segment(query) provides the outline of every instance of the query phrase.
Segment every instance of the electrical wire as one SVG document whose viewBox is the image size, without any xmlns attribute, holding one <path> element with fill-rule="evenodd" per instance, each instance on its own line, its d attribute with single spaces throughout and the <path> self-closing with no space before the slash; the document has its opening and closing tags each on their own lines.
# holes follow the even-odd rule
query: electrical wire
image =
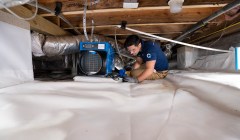
<svg viewBox="0 0 240 140">
<path fill-rule="evenodd" d="M 81 34 L 68 20 L 64 17 L 62 13 L 61 13 L 57 16 L 61 19 L 71 27 L 76 33 L 80 35 Z M 39 8 L 50 13 L 54 15 L 56 13 L 54 11 L 40 4 L 38 4 L 38 8 Z M 27 3 L 28 5 L 33 6 L 35 5 L 31 3 Z"/>
<path fill-rule="evenodd" d="M 0 1 L 0 6 L 2 6 L 4 8 L 10 13 L 16 17 L 23 20 L 31 20 L 35 18 L 38 12 L 38 2 L 39 1 L 35 0 L 35 9 L 36 9 L 34 14 L 30 17 L 27 18 L 21 17 L 15 13 L 7 7 Z"/>
<path fill-rule="evenodd" d="M 92 18 L 92 23 L 91 36 L 91 41 L 93 42 L 94 41 L 93 37 L 94 29 L 94 20 Z"/>
<path fill-rule="evenodd" d="M 93 42 L 94 40 L 93 34 L 94 32 L 94 20 L 92 18 L 91 22 L 92 20 L 91 24 L 92 22 L 91 31 L 91 40 L 89 41 Z M 94 5 L 94 0 L 90 0 L 91 2 L 91 7 L 95 6 Z"/>
<path fill-rule="evenodd" d="M 119 49 L 116 36 L 116 32 L 117 28 L 115 28 L 115 42 L 118 53 L 121 59 L 122 62 L 123 60 L 123 59 Z"/>
<path fill-rule="evenodd" d="M 83 29 L 86 40 L 89 41 L 89 40 L 86 29 L 86 18 L 87 4 L 87 0 L 85 0 L 84 8 L 83 21 Z"/>
<path fill-rule="evenodd" d="M 227 29 L 235 26 L 240 24 L 240 22 L 238 22 L 233 24 L 232 24 L 224 28 L 209 34 L 198 38 L 191 41 L 188 43 L 191 43 L 195 41 L 199 40 L 203 38 L 205 38 L 212 35 Z"/>
<path fill-rule="evenodd" d="M 219 41 L 222 37 L 225 31 L 226 30 L 223 30 L 219 38 L 212 43 L 207 47 L 209 47 L 213 45 Z M 226 20 L 225 23 L 224 28 L 226 28 L 227 22 Z"/>
</svg>

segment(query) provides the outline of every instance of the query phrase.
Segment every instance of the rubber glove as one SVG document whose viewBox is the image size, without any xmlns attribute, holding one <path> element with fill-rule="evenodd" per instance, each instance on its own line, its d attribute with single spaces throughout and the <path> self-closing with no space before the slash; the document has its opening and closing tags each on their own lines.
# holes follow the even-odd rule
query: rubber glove
<svg viewBox="0 0 240 140">
<path fill-rule="evenodd" d="M 125 76 L 127 77 L 123 77 L 122 82 L 136 83 L 139 83 L 138 79 L 133 77 Z"/>
</svg>

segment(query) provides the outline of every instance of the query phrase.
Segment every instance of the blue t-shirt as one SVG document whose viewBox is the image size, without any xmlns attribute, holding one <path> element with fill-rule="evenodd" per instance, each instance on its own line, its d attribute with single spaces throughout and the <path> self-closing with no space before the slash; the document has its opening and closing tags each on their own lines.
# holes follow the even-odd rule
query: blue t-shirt
<svg viewBox="0 0 240 140">
<path fill-rule="evenodd" d="M 155 67 L 153 68 L 157 71 L 161 71 L 168 70 L 168 61 L 160 46 L 156 43 L 149 41 L 143 41 L 141 42 L 142 46 L 142 50 L 139 52 L 138 56 L 142 58 L 143 59 L 143 63 L 147 63 L 145 62 L 148 61 L 156 60 Z"/>
</svg>

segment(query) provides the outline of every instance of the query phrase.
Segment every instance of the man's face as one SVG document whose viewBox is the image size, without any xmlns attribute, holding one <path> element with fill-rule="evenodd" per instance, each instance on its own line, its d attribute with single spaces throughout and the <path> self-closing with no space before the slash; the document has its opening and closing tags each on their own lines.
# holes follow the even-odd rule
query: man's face
<svg viewBox="0 0 240 140">
<path fill-rule="evenodd" d="M 132 45 L 128 47 L 127 48 L 128 52 L 132 55 L 134 56 L 138 56 L 137 55 L 139 52 L 141 48 L 141 43 L 138 44 L 140 45 L 134 46 L 136 45 Z"/>
</svg>

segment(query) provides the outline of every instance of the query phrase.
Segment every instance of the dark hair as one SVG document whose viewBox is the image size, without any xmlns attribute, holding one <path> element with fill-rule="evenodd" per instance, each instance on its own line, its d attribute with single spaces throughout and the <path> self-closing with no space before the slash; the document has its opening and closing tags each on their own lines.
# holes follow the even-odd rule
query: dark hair
<svg viewBox="0 0 240 140">
<path fill-rule="evenodd" d="M 136 35 L 131 35 L 129 36 L 128 36 L 124 44 L 124 48 L 126 48 L 130 46 L 135 45 L 135 46 L 139 45 L 140 42 L 141 44 L 141 39 Z"/>
</svg>

